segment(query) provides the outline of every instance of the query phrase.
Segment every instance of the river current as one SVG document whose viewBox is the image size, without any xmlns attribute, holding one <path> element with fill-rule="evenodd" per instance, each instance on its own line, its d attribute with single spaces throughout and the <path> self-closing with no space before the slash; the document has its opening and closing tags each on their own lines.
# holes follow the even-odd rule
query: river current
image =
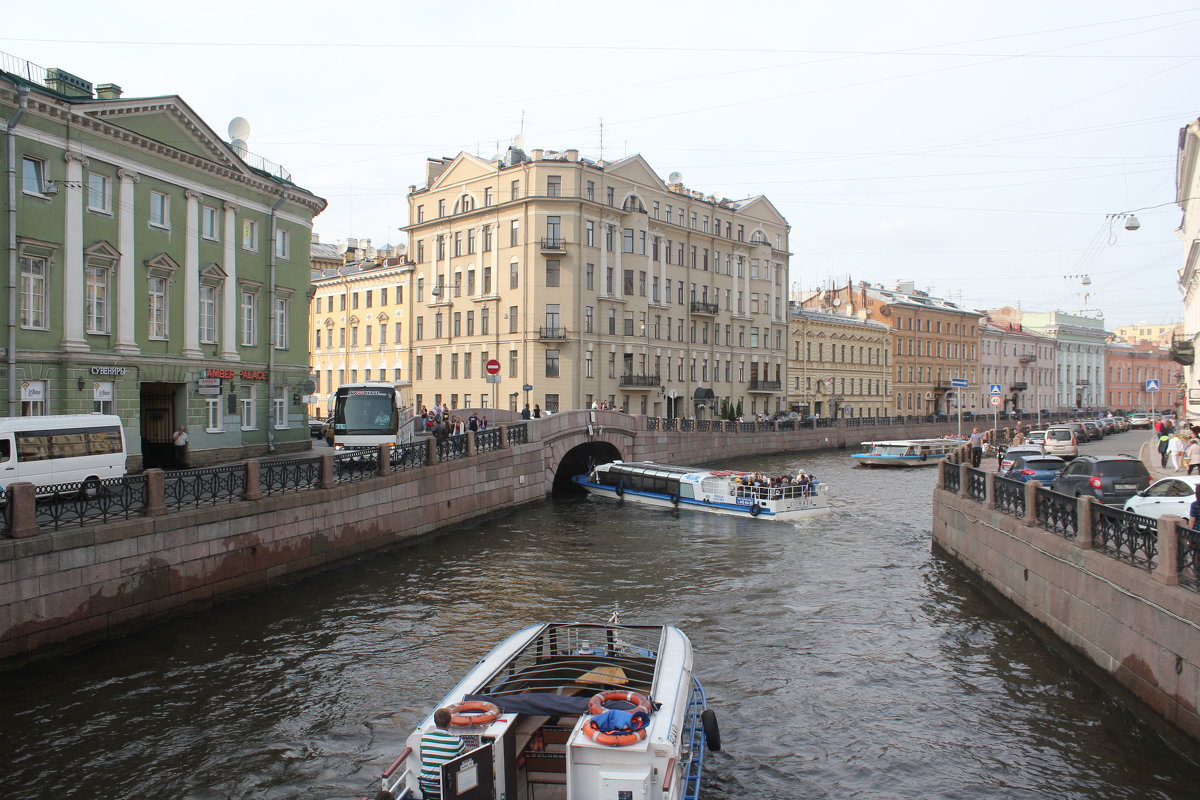
<svg viewBox="0 0 1200 800">
<path fill-rule="evenodd" d="M 649 509 L 596 498 L 556 498 L 451 530 L 291 584 L 221 604 L 74 655 L 0 675 L 1 798 L 347 798 L 367 796 L 413 726 L 471 665 L 503 637 L 529 622 L 603 620 L 617 604 L 626 623 L 676 623 L 693 642 L 696 669 L 720 721 L 724 748 L 706 759 L 703 800 L 838 798 L 1187 798 L 1200 793 L 1200 770 L 1171 751 L 1151 730 L 1046 646 L 930 547 L 930 497 L 937 470 L 856 470 L 842 452 L 771 457 L 721 466 L 781 473 L 808 467 L 833 488 L 833 516 L 791 524 Z"/>
</svg>

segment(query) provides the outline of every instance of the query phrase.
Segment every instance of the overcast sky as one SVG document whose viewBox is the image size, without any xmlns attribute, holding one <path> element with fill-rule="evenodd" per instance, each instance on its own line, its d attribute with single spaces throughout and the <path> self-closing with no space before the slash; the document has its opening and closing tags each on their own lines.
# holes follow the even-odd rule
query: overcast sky
<svg viewBox="0 0 1200 800">
<path fill-rule="evenodd" d="M 810 289 L 850 279 L 889 283 L 904 280 L 976 308 L 1015 304 L 1031 310 L 1103 311 L 1107 326 L 1179 320 L 1183 312 L 1175 275 L 1184 261 L 1174 180 L 1178 130 L 1200 113 L 1200 9 L 1181 1 L 1006 2 L 715 2 L 493 3 L 323 2 L 259 3 L 218 0 L 183 6 L 158 2 L 60 0 L 6 6 L 0 50 L 44 67 L 59 67 L 95 83 L 117 82 L 129 97 L 178 94 L 223 137 L 234 115 L 251 121 L 250 150 L 289 169 L 297 183 L 330 201 L 315 223 L 323 242 L 368 237 L 376 244 L 403 241 L 407 186 L 424 184 L 424 159 L 466 151 L 489 158 L 523 132 L 527 149 L 578 149 L 594 159 L 641 153 L 662 177 L 679 170 L 688 188 L 734 199 L 764 193 L 791 222 L 792 288 Z M 1143 226 L 1135 233 L 1105 217 L 1134 209 Z"/>
</svg>

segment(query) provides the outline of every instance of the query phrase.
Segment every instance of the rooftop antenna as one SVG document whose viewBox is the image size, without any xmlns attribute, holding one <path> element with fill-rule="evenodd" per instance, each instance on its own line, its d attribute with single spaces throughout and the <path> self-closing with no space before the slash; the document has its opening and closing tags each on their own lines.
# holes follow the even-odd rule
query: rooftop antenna
<svg viewBox="0 0 1200 800">
<path fill-rule="evenodd" d="M 599 120 L 599 160 L 603 161 L 604 157 L 604 145 L 603 124 L 603 120 L 601 117 Z"/>
</svg>

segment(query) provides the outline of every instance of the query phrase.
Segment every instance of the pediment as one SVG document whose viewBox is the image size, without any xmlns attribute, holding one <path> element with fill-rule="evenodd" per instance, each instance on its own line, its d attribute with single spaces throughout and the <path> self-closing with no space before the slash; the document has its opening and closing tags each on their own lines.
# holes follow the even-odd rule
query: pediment
<svg viewBox="0 0 1200 800">
<path fill-rule="evenodd" d="M 738 213 L 751 216 L 787 227 L 787 220 L 765 196 L 761 195 L 738 202 Z"/>
<path fill-rule="evenodd" d="M 148 270 L 169 274 L 181 269 L 180 265 L 168 253 L 162 252 L 143 261 Z"/>
<path fill-rule="evenodd" d="M 224 280 L 227 276 L 226 272 L 216 262 L 210 262 L 199 270 L 199 274 L 201 278 L 212 280 Z"/>
<path fill-rule="evenodd" d="M 438 188 L 466 182 L 496 174 L 496 168 L 491 162 L 485 161 L 473 155 L 461 151 L 451 163 L 433 182 L 428 188 L 432 191 Z"/>
<path fill-rule="evenodd" d="M 85 258 L 92 257 L 107 260 L 115 261 L 119 259 L 121 254 L 112 244 L 105 240 L 100 240 L 91 245 L 84 250 Z"/>
<path fill-rule="evenodd" d="M 249 172 L 242 161 L 222 139 L 178 96 L 164 97 L 106 101 L 90 103 L 82 110 L 85 115 L 189 154 L 216 162 L 243 172 Z"/>
<path fill-rule="evenodd" d="M 604 167 L 606 174 L 616 176 L 644 186 L 650 186 L 665 192 L 668 187 L 643 157 L 638 153 Z"/>
</svg>

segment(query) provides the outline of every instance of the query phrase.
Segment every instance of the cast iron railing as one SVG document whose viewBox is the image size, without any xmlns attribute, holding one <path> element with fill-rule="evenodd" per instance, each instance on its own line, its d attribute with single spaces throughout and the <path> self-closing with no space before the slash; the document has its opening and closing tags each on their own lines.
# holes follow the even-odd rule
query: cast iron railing
<svg viewBox="0 0 1200 800">
<path fill-rule="evenodd" d="M 421 441 L 406 444 L 393 446 L 390 451 L 389 462 L 393 471 L 398 471 L 418 469 L 426 464 L 429 445 L 427 441 Z M 477 432 L 477 437 L 482 434 L 493 434 L 492 438 L 498 443 L 500 435 L 500 428 Z M 493 449 L 499 449 L 499 444 Z"/>
<path fill-rule="evenodd" d="M 458 460 L 466 457 L 468 452 L 467 443 L 467 437 L 464 435 L 446 437 L 440 440 L 436 440 L 437 453 L 440 461 Z"/>
<path fill-rule="evenodd" d="M 333 455 L 333 467 L 334 479 L 337 484 L 348 484 L 374 477 L 378 475 L 379 471 L 377 459 L 378 455 L 376 449 L 357 449 L 355 450 L 344 450 Z"/>
<path fill-rule="evenodd" d="M 314 488 L 321 488 L 321 457 L 260 462 L 259 478 L 261 491 L 265 495 L 273 495 L 299 492 Z"/>
<path fill-rule="evenodd" d="M 507 427 L 509 444 L 524 444 L 528 443 L 528 422 L 515 425 L 510 425 Z"/>
<path fill-rule="evenodd" d="M 39 488 L 35 501 L 35 519 L 38 527 L 57 530 L 67 526 L 75 526 L 90 523 L 99 523 L 140 516 L 144 513 L 146 505 L 146 481 L 143 475 L 134 475 L 115 478 L 52 485 Z"/>
<path fill-rule="evenodd" d="M 245 464 L 240 463 L 231 465 L 167 472 L 164 477 L 164 504 L 168 510 L 178 510 L 241 500 L 245 494 L 246 484 Z"/>
<path fill-rule="evenodd" d="M 476 451 L 482 453 L 502 449 L 502 441 L 500 437 L 500 429 L 496 428 L 485 430 L 475 432 L 475 443 Z"/>
<path fill-rule="evenodd" d="M 954 493 L 958 493 L 961 487 L 960 472 L 959 464 L 942 461 L 939 466 L 942 471 L 943 483 L 943 488 L 947 491 Z"/>
<path fill-rule="evenodd" d="M 1152 570 L 1156 564 L 1157 550 L 1157 520 L 1098 503 L 1092 505 L 1092 527 L 1091 536 L 1093 548 L 1118 559 L 1147 570 Z"/>
<path fill-rule="evenodd" d="M 1036 517 L 1039 526 L 1068 539 L 1075 539 L 1078 534 L 1078 518 L 1076 498 L 1056 492 L 1044 487 L 1038 487 L 1036 491 Z"/>
<path fill-rule="evenodd" d="M 1003 512 L 1019 518 L 1024 517 L 1026 511 L 1025 496 L 1025 484 L 1020 481 L 1000 476 L 994 477 L 995 507 Z"/>
<path fill-rule="evenodd" d="M 983 470 L 972 467 L 967 468 L 967 491 L 968 497 L 979 502 L 983 502 L 986 498 L 986 474 Z"/>
<path fill-rule="evenodd" d="M 1200 531 L 1188 529 L 1185 525 L 1177 525 L 1176 529 L 1178 541 L 1178 569 L 1179 585 L 1196 592 L 1200 592 Z"/>
</svg>

